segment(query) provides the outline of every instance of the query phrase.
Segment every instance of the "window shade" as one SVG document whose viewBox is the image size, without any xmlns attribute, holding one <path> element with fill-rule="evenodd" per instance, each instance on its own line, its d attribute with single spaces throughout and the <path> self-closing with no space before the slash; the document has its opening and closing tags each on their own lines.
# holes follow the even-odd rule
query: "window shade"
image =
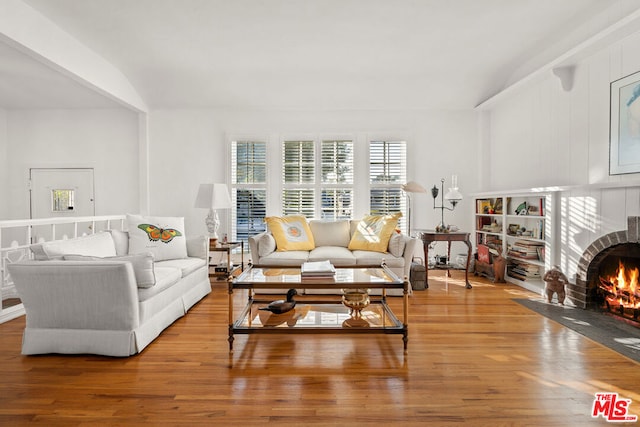
<svg viewBox="0 0 640 427">
<path fill-rule="evenodd" d="M 300 184 L 305 183 L 312 184 L 315 180 L 315 154 L 313 141 L 285 141 L 283 147 L 283 179 L 284 183 L 296 183 Z"/>
<path fill-rule="evenodd" d="M 232 146 L 232 183 L 266 183 L 266 142 L 240 141 L 233 141 Z"/>
<path fill-rule="evenodd" d="M 403 141 L 372 141 L 370 144 L 370 169 L 369 173 L 370 179 L 370 183 L 374 184 L 379 183 L 392 183 L 403 184 L 406 180 L 406 143 Z"/>
<path fill-rule="evenodd" d="M 322 184 L 353 184 L 353 141 L 335 140 L 328 141 L 324 140 L 321 146 L 321 162 Z"/>
<path fill-rule="evenodd" d="M 262 189 L 236 189 L 234 193 L 235 207 L 232 211 L 234 231 L 237 241 L 247 241 L 248 237 L 259 233 L 266 230 L 266 224 L 263 222 L 266 215 L 266 190 Z"/>
<path fill-rule="evenodd" d="M 301 214 L 308 218 L 313 218 L 315 215 L 315 193 L 313 189 L 285 189 L 283 192 L 283 215 Z"/>
</svg>

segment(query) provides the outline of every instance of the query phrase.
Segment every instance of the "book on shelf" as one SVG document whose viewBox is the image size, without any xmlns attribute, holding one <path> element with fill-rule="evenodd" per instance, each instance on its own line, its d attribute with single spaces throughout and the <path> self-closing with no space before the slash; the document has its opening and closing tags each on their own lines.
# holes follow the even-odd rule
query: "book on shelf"
<svg viewBox="0 0 640 427">
<path fill-rule="evenodd" d="M 540 257 L 539 252 L 539 248 L 544 247 L 544 243 L 524 240 L 517 240 L 509 247 L 508 251 L 508 255 L 518 258 L 529 260 L 539 260 Z"/>
<path fill-rule="evenodd" d="M 477 199 L 476 202 L 476 213 L 481 214 L 488 214 L 490 209 L 491 209 L 491 201 L 488 199 Z"/>
<path fill-rule="evenodd" d="M 322 261 L 306 262 L 302 264 L 301 269 L 301 277 L 306 278 L 327 278 L 334 277 L 336 271 L 334 266 L 328 261 Z"/>
</svg>

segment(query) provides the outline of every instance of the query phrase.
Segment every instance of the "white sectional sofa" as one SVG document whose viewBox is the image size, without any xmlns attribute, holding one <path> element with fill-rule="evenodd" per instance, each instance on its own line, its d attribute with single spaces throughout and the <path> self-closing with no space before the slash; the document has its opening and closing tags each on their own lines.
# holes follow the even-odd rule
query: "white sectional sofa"
<svg viewBox="0 0 640 427">
<path fill-rule="evenodd" d="M 35 260 L 7 265 L 26 312 L 26 326 L 23 337 L 22 354 L 58 353 L 69 354 L 87 353 L 114 356 L 129 356 L 141 351 L 165 329 L 211 291 L 208 273 L 208 239 L 204 236 L 186 239 L 180 232 L 172 238 L 168 233 L 155 240 L 156 234 L 145 236 L 150 244 L 149 252 L 130 251 L 131 236 L 126 232 L 114 230 L 75 239 L 53 241 L 31 246 Z M 179 248 L 174 254 L 166 253 L 170 243 Z M 140 217 L 134 217 L 133 223 L 141 221 Z M 149 225 L 146 217 L 142 224 Z"/>
<path fill-rule="evenodd" d="M 308 261 L 321 261 L 328 260 L 336 266 L 379 265 L 384 261 L 390 269 L 402 279 L 410 277 L 411 262 L 418 245 L 418 240 L 397 232 L 393 232 L 384 251 L 358 250 L 349 249 L 350 243 L 355 232 L 361 221 L 357 220 L 338 220 L 332 221 L 310 220 L 308 225 L 314 241 L 313 249 L 305 250 L 279 250 L 271 230 L 249 237 L 249 244 L 252 264 L 264 266 L 296 266 Z M 389 290 L 388 295 L 402 295 L 402 290 Z"/>
</svg>

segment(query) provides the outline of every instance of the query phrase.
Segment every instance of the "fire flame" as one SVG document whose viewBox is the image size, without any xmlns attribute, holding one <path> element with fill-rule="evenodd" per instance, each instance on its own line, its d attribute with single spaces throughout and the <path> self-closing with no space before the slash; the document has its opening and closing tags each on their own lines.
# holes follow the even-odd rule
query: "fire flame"
<svg viewBox="0 0 640 427">
<path fill-rule="evenodd" d="M 638 281 L 640 276 L 638 267 L 629 268 L 620 260 L 615 275 L 604 277 L 600 277 L 601 287 L 607 294 L 606 298 L 609 302 L 613 302 L 624 307 L 633 308 L 640 308 L 640 286 Z"/>
</svg>

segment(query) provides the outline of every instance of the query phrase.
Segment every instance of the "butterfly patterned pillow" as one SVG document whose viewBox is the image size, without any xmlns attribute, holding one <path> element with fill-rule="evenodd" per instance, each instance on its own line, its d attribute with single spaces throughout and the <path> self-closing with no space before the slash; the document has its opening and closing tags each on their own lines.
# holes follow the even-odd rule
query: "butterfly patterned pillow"
<svg viewBox="0 0 640 427">
<path fill-rule="evenodd" d="M 127 214 L 127 226 L 129 234 L 129 254 L 147 253 L 150 252 L 153 254 L 155 261 L 159 261 L 171 259 L 179 259 L 188 257 L 187 251 L 183 217 L 160 217 L 144 216 Z"/>
</svg>

